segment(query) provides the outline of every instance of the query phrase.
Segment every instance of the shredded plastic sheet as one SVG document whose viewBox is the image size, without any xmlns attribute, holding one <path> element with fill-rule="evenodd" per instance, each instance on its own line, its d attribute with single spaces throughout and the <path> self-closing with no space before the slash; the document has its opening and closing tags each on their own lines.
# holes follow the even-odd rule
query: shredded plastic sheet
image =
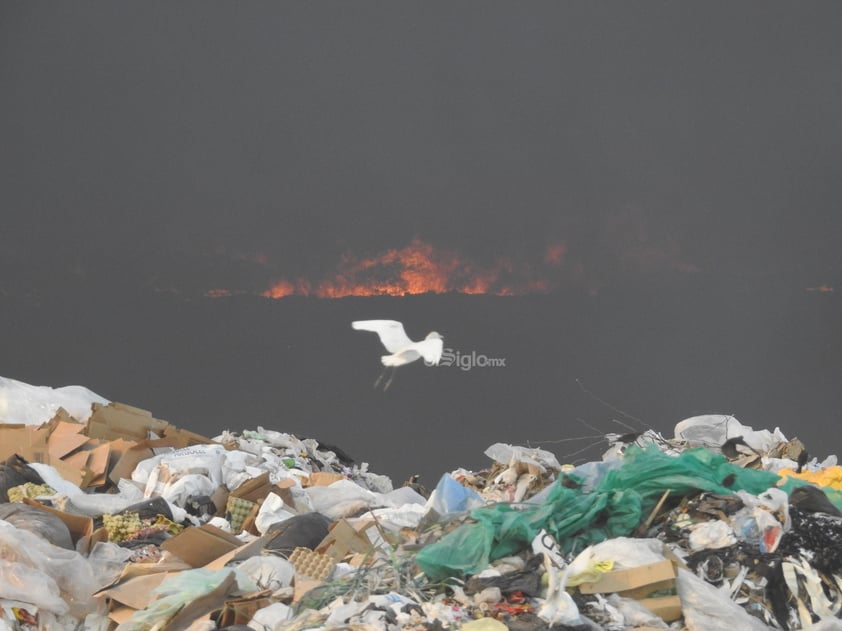
<svg viewBox="0 0 842 631">
<path fill-rule="evenodd" d="M 478 572 L 494 560 L 520 551 L 527 547 L 540 530 L 544 529 L 558 541 L 566 553 L 610 538 L 629 535 L 667 490 L 680 496 L 696 489 L 729 495 L 740 489 L 757 495 L 776 484 L 780 477 L 768 472 L 741 468 L 731 463 L 723 456 L 702 448 L 690 449 L 675 457 L 663 453 L 654 446 L 643 448 L 632 446 L 627 450 L 621 467 L 608 471 L 590 494 L 555 483 L 544 504 L 519 510 L 505 504 L 476 509 L 470 513 L 476 522 L 463 525 L 418 553 L 416 560 L 421 569 L 434 580 Z"/>
</svg>

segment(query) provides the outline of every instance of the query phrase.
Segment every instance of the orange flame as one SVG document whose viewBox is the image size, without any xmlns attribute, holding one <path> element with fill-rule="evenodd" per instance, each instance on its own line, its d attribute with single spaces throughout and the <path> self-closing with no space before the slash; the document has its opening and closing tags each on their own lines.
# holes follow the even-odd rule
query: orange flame
<svg viewBox="0 0 842 631">
<path fill-rule="evenodd" d="M 360 259 L 350 255 L 342 257 L 333 277 L 313 283 L 305 279 L 294 281 L 283 279 L 277 281 L 261 295 L 271 298 L 281 298 L 293 295 L 311 296 L 326 298 L 385 295 L 398 296 L 429 293 L 450 293 L 512 295 L 549 291 L 553 285 L 550 278 L 545 277 L 543 267 L 560 267 L 567 248 L 561 243 L 549 246 L 537 271 L 533 266 L 503 258 L 488 266 L 481 266 L 449 252 L 443 252 L 420 240 L 414 240 L 405 248 L 388 250 L 378 256 Z"/>
</svg>

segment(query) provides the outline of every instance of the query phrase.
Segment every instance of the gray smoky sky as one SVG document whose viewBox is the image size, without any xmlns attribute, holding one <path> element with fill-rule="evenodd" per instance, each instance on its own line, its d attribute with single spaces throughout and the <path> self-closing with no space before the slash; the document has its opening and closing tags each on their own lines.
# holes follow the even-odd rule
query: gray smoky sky
<svg viewBox="0 0 842 631">
<path fill-rule="evenodd" d="M 842 143 L 842 8 L 836 3 L 728 2 L 404 3 L 367 2 L 143 3 L 6 3 L 0 9 L 0 104 L 3 288 L 96 281 L 192 291 L 220 286 L 251 291 L 263 288 L 272 277 L 322 275 L 345 253 L 367 256 L 420 239 L 479 260 L 541 251 L 552 240 L 566 242 L 570 259 L 601 285 L 620 275 L 667 268 L 739 275 L 802 273 L 805 282 L 825 283 L 839 266 L 840 147 Z"/>
</svg>

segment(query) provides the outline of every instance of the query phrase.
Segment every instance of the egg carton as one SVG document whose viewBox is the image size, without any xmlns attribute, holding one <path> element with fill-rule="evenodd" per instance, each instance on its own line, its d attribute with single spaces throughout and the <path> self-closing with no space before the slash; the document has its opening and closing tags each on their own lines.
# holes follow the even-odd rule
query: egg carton
<svg viewBox="0 0 842 631">
<path fill-rule="evenodd" d="M 307 548 L 298 547 L 293 550 L 289 560 L 294 566 L 297 574 L 319 580 L 323 580 L 332 574 L 336 564 L 330 557 L 313 551 Z"/>
</svg>

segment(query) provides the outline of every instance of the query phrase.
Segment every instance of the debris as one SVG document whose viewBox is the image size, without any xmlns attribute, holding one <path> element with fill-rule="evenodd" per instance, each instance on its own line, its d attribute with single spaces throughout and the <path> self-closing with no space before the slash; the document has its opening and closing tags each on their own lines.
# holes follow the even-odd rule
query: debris
<svg viewBox="0 0 842 631">
<path fill-rule="evenodd" d="M 460 469 L 444 473 L 428 498 L 416 478 L 397 488 L 332 446 L 261 427 L 210 439 L 179 428 L 139 408 L 106 401 L 84 389 L 61 393 L 0 379 L 0 458 L 0 629 L 120 630 L 289 630 L 308 628 L 530 630 L 567 629 L 826 629 L 842 627 L 842 478 L 835 456 L 818 463 L 798 439 L 788 440 L 780 430 L 755 430 L 731 416 L 708 415 L 679 422 L 671 439 L 652 431 L 612 437 L 602 461 L 562 466 L 549 451 L 500 443 L 488 447 L 489 468 L 479 471 Z"/>
</svg>

